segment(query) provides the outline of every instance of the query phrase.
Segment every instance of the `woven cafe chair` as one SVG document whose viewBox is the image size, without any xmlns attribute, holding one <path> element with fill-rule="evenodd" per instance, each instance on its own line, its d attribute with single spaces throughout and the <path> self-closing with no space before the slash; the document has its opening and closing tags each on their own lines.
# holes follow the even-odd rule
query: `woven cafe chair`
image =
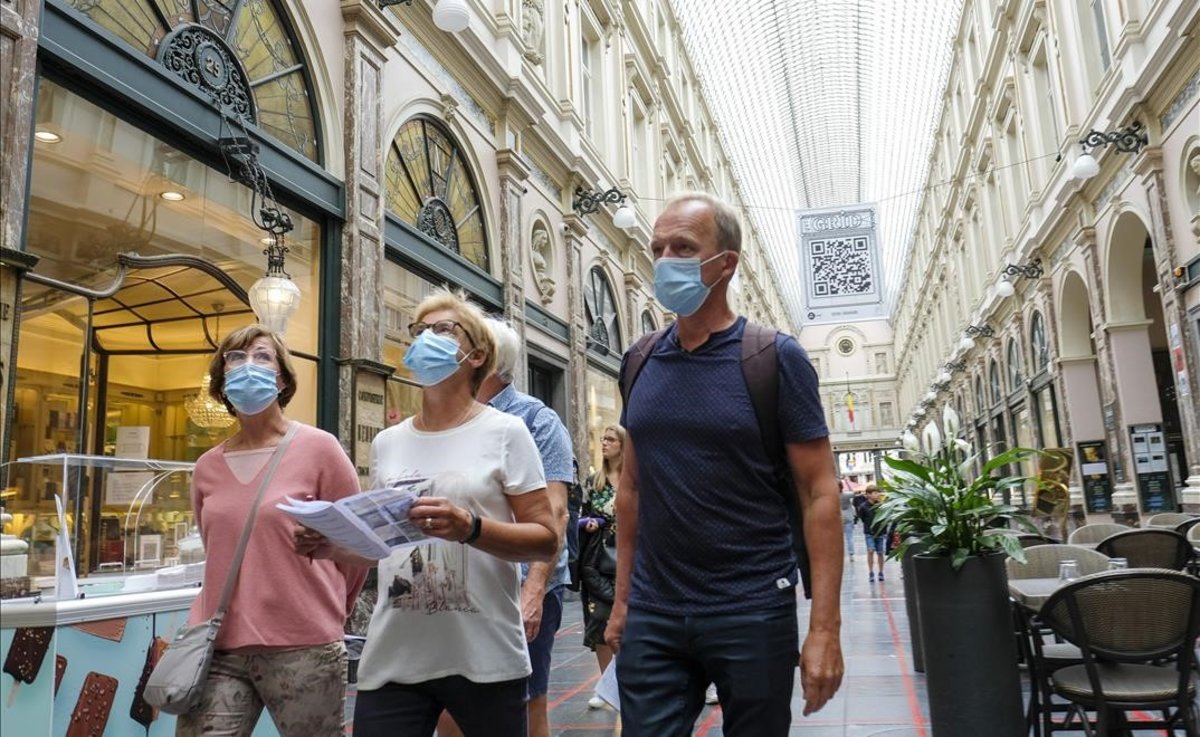
<svg viewBox="0 0 1200 737">
<path fill-rule="evenodd" d="M 1115 523 L 1095 523 L 1082 526 L 1071 532 L 1068 538 L 1068 543 L 1076 545 L 1093 545 L 1114 534 L 1135 528 Z"/>
<path fill-rule="evenodd" d="M 1106 538 L 1097 545 L 1096 551 L 1111 557 L 1125 558 L 1130 568 L 1166 568 L 1174 570 L 1183 570 L 1193 554 L 1192 546 L 1183 535 L 1170 529 L 1154 528 L 1126 530 Z"/>
<path fill-rule="evenodd" d="M 1127 569 L 1091 574 L 1064 585 L 1052 594 L 1039 613 L 1040 619 L 1062 637 L 1080 648 L 1083 662 L 1056 670 L 1050 677 L 1054 693 L 1070 702 L 1086 733 L 1106 737 L 1124 724 L 1123 712 L 1161 711 L 1162 719 L 1151 721 L 1138 720 L 1137 729 L 1172 729 L 1182 725 L 1188 737 L 1200 737 L 1200 711 L 1195 702 L 1197 687 L 1193 670 L 1194 648 L 1200 629 L 1200 580 L 1179 572 L 1163 569 Z M 1087 712 L 1095 712 L 1094 722 L 1089 720 Z"/>
<path fill-rule="evenodd" d="M 1183 513 L 1168 512 L 1155 514 L 1149 517 L 1145 521 L 1145 527 L 1149 527 L 1175 529 L 1179 524 L 1196 519 L 1200 519 L 1194 515 Z"/>
<path fill-rule="evenodd" d="M 1200 516 L 1193 516 L 1188 519 L 1180 523 L 1174 527 L 1175 531 L 1187 536 L 1190 530 L 1191 530 L 1200 524 Z"/>
<path fill-rule="evenodd" d="M 1193 546 L 1200 547 L 1200 526 L 1194 526 L 1187 531 L 1187 540 L 1193 544 Z"/>
<path fill-rule="evenodd" d="M 1063 642 L 1044 642 L 1046 629 L 1036 616 L 1014 607 L 1018 636 L 1024 658 L 1029 667 L 1031 686 L 1027 715 L 1027 721 L 1036 736 L 1048 735 L 1058 729 L 1065 729 L 1065 721 L 1055 721 L 1054 715 L 1065 713 L 1070 706 L 1053 703 L 1050 675 L 1059 668 L 1082 663 L 1082 654 L 1077 646 Z M 1008 579 L 1033 578 L 1054 578 L 1058 576 L 1061 562 L 1074 559 L 1080 576 L 1107 570 L 1109 558 L 1093 549 L 1063 544 L 1050 544 L 1025 548 L 1026 561 L 1022 564 L 1010 558 L 1006 562 Z"/>
<path fill-rule="evenodd" d="M 1034 533 L 1025 533 L 1017 535 L 1017 539 L 1023 548 L 1029 548 L 1035 546 L 1058 544 L 1062 541 L 1045 535 Z"/>
</svg>

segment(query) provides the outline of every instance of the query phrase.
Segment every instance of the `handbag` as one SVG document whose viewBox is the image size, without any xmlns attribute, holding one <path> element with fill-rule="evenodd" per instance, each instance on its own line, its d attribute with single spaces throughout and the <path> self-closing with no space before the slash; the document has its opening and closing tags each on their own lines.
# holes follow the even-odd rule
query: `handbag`
<svg viewBox="0 0 1200 737">
<path fill-rule="evenodd" d="M 199 704 L 214 654 L 216 638 L 219 632 L 233 592 L 261 499 L 298 427 L 299 423 L 293 421 L 271 458 L 269 466 L 261 482 L 244 527 L 231 567 L 224 584 L 216 611 L 210 619 L 193 626 L 182 629 L 158 661 L 144 687 L 143 698 L 150 704 L 165 713 L 180 715 L 189 713 Z"/>
</svg>

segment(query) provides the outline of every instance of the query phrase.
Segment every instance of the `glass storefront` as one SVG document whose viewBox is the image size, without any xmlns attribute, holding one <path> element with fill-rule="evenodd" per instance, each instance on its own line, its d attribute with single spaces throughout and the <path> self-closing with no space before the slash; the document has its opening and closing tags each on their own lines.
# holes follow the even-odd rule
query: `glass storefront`
<svg viewBox="0 0 1200 737">
<path fill-rule="evenodd" d="M 1012 408 L 1011 414 L 1014 433 L 1014 446 L 1024 448 L 1035 448 L 1036 444 L 1032 422 L 1029 410 L 1024 404 Z M 1028 506 L 1035 483 L 1034 476 L 1036 475 L 1037 465 L 1033 458 L 1020 462 L 1020 474 L 1030 479 L 1025 485 L 1023 491 L 1022 506 Z"/>
<path fill-rule="evenodd" d="M 576 454 L 580 461 L 580 475 L 585 477 L 601 468 L 602 460 L 600 443 L 605 426 L 619 423 L 621 410 L 620 390 L 617 380 L 611 374 L 589 367 L 587 371 L 587 424 L 586 441 L 589 446 L 585 449 L 576 449 Z"/>
<path fill-rule="evenodd" d="M 387 395 L 385 399 L 385 424 L 390 427 L 419 412 L 421 399 L 420 388 L 411 378 L 411 373 L 403 363 L 403 357 L 412 340 L 406 327 L 416 319 L 416 309 L 420 302 L 439 288 L 436 284 L 408 270 L 395 262 L 389 261 L 384 265 L 383 278 L 383 336 L 382 359 L 385 364 L 394 368 L 395 372 L 387 383 Z"/>
<path fill-rule="evenodd" d="M 145 438 L 120 450 L 163 461 L 193 461 L 237 428 L 222 406 L 206 398 L 206 368 L 216 344 L 232 330 L 255 321 L 243 294 L 265 271 L 262 236 L 249 217 L 252 191 L 58 84 L 42 78 L 38 89 L 37 130 L 54 134 L 40 137 L 34 148 L 25 248 L 40 259 L 32 273 L 66 283 L 65 289 L 26 280 L 22 286 L 12 422 L 7 457 L 11 460 L 58 453 L 114 456 L 124 438 Z M 316 414 L 320 224 L 291 212 L 296 229 L 288 235 L 287 270 L 303 294 L 299 310 L 290 321 L 286 338 L 295 355 L 298 389 L 287 411 L 290 417 L 313 424 Z M 97 540 L 106 530 L 126 528 L 130 508 L 96 482 L 66 490 L 81 497 L 67 500 L 68 524 L 77 530 L 81 575 L 103 563 L 132 564 L 132 550 L 114 561 Z M 14 515 L 13 533 L 27 537 L 54 514 L 54 496 L 62 482 L 28 464 L 14 463 L 8 470 L 3 502 Z M 181 474 L 156 491 L 152 508 L 136 521 L 146 534 L 163 534 L 162 558 L 171 558 L 179 524 L 191 521 L 186 476 Z M 122 253 L 148 258 L 122 269 L 117 260 Z M 112 292 L 91 300 L 72 289 Z M 176 259 L 170 264 L 155 263 L 155 257 Z"/>
<path fill-rule="evenodd" d="M 1054 448 L 1061 447 L 1062 442 L 1056 412 L 1056 399 L 1053 385 L 1048 385 L 1033 393 L 1034 402 L 1037 412 L 1042 448 Z"/>
</svg>

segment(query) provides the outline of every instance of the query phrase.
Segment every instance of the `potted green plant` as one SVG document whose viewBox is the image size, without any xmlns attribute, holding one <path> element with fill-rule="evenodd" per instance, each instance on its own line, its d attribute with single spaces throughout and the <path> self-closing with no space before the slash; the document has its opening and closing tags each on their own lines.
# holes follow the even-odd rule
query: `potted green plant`
<svg viewBox="0 0 1200 737">
<path fill-rule="evenodd" d="M 1037 453 L 1020 447 L 1004 451 L 985 461 L 977 474 L 972 473 L 981 459 L 976 449 L 959 436 L 961 422 L 953 409 L 946 406 L 941 430 L 933 420 L 924 427 L 920 443 L 911 432 L 904 433 L 902 457 L 884 457 L 888 472 L 880 485 L 886 496 L 875 516 L 877 530 L 894 526 L 903 542 L 891 555 L 902 559 L 910 545 L 922 551 L 911 558 L 911 576 L 906 572 L 905 586 L 915 597 L 933 737 L 1010 737 L 1024 733 L 1017 646 L 1007 589 L 1006 558 L 1025 559 L 1017 534 L 1034 529 L 1031 521 L 1018 508 L 1003 501 L 1004 492 L 1024 484 L 1027 478 L 995 475 Z"/>
</svg>

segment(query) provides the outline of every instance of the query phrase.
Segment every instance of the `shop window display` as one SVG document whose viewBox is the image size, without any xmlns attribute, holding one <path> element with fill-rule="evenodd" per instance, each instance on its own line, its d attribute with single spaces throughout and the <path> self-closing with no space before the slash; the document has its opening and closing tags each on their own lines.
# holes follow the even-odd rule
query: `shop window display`
<svg viewBox="0 0 1200 737">
<path fill-rule="evenodd" d="M 587 436 L 588 448 L 582 451 L 577 450 L 581 474 L 585 477 L 601 467 L 602 461 L 600 443 L 605 426 L 620 423 L 621 403 L 618 384 L 616 378 L 605 372 L 590 367 L 587 372 Z"/>
<path fill-rule="evenodd" d="M 39 86 L 36 127 L 55 131 L 60 141 L 36 144 L 33 157 L 25 249 L 40 259 L 32 273 L 66 283 L 64 289 L 28 280 L 22 285 L 12 421 L 7 457 L 12 460 L 50 454 L 117 455 L 121 436 L 141 427 L 146 438 L 139 457 L 189 463 L 237 429 L 219 404 L 205 397 L 204 379 L 210 356 L 225 334 L 254 320 L 244 292 L 264 272 L 263 236 L 248 216 L 251 191 L 54 82 L 42 79 Z M 299 390 L 286 411 L 293 418 L 313 424 L 316 413 L 320 226 L 293 212 L 296 229 L 288 236 L 288 271 L 305 296 L 285 336 L 295 355 Z M 67 489 L 67 515 L 80 551 L 76 567 L 82 576 L 105 565 L 134 566 L 143 546 L 122 542 L 130 529 L 128 500 L 105 494 L 107 480 L 89 471 L 79 489 Z M 31 538 L 53 525 L 54 496 L 63 492 L 61 476 L 18 462 L 7 469 L 6 505 L 14 517 L 12 533 Z M 178 544 L 191 524 L 187 474 L 176 474 L 155 490 L 153 501 L 135 520 L 140 536 L 159 536 L 158 561 L 178 558 Z M 72 289 L 106 290 L 121 285 L 108 296 L 89 300 Z M 118 264 L 121 253 L 145 257 L 138 265 Z M 154 257 L 183 260 L 159 266 Z"/>
</svg>

